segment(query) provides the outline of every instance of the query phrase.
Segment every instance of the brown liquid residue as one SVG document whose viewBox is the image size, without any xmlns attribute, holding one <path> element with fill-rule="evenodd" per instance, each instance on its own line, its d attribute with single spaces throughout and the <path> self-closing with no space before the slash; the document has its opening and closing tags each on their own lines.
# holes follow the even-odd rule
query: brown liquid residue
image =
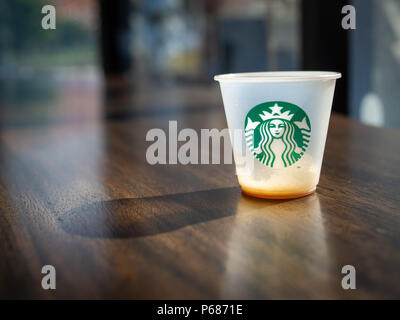
<svg viewBox="0 0 400 320">
<path fill-rule="evenodd" d="M 307 192 L 294 194 L 289 194 L 285 193 L 281 194 L 277 193 L 278 194 L 265 194 L 257 192 L 249 191 L 242 187 L 242 192 L 247 195 L 253 197 L 268 199 L 291 199 L 303 197 L 307 196 L 315 192 L 316 189 L 311 190 Z"/>
</svg>

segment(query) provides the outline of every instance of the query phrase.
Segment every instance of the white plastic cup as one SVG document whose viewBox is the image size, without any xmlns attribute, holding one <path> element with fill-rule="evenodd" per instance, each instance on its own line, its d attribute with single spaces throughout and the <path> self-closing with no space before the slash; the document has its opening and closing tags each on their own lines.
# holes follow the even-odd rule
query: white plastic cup
<svg viewBox="0 0 400 320">
<path fill-rule="evenodd" d="M 230 132 L 238 179 L 244 193 L 256 197 L 275 199 L 297 198 L 308 195 L 314 192 L 319 181 L 320 173 L 336 81 L 342 74 L 335 72 L 305 71 L 303 72 L 266 72 L 227 74 L 214 76 L 220 85 L 227 121 Z M 232 132 L 242 132 L 239 139 Z"/>
</svg>

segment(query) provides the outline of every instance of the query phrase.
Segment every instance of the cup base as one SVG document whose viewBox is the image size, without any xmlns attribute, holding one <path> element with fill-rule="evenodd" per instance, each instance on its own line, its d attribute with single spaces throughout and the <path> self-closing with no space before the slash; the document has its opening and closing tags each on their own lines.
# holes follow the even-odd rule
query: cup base
<svg viewBox="0 0 400 320">
<path fill-rule="evenodd" d="M 260 194 L 252 193 L 247 191 L 242 188 L 242 193 L 248 196 L 266 199 L 277 199 L 275 200 L 284 199 L 293 199 L 307 196 L 313 194 L 316 190 L 316 188 L 304 193 L 295 194 L 281 195 L 276 195 Z"/>
</svg>

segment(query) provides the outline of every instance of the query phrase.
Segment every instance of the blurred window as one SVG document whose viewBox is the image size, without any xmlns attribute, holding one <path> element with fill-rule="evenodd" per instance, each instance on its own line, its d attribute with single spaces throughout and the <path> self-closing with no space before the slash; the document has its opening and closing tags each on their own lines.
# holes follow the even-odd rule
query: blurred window
<svg viewBox="0 0 400 320">
<path fill-rule="evenodd" d="M 132 16 L 133 36 L 132 46 L 136 69 L 140 74 L 151 77 L 156 81 L 168 80 L 199 81 L 211 82 L 213 75 L 217 73 L 233 72 L 298 69 L 299 65 L 299 27 L 298 23 L 299 9 L 299 0 L 202 0 L 147 0 L 145 1 L 133 1 L 135 9 Z"/>
<path fill-rule="evenodd" d="M 368 124 L 380 126 L 400 127 L 400 92 L 399 88 L 400 80 L 400 0 L 355 0 L 353 4 L 357 11 L 357 29 L 351 31 L 350 44 L 350 115 Z"/>
<path fill-rule="evenodd" d="M 96 30 L 97 20 L 96 0 L 6 0 L 0 2 L 0 77 L 12 77 L 17 72 L 27 72 L 37 70 L 49 69 L 62 66 L 80 66 L 95 65 L 97 61 L 97 37 Z M 41 12 L 42 7 L 47 4 L 56 6 L 56 30 L 42 30 L 41 21 L 44 16 Z"/>
</svg>

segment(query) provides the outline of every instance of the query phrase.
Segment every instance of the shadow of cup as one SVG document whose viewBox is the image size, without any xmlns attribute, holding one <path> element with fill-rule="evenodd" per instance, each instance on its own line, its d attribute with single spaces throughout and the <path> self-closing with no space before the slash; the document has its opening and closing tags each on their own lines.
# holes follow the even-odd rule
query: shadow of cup
<svg viewBox="0 0 400 320">
<path fill-rule="evenodd" d="M 141 198 L 118 199 L 98 202 L 79 207 L 63 214 L 57 218 L 58 225 L 65 231 L 71 234 L 91 238 L 134 238 L 155 235 L 172 231 L 188 226 L 229 216 L 236 214 L 237 203 L 240 196 L 240 189 L 236 187 L 169 195 Z"/>
</svg>

